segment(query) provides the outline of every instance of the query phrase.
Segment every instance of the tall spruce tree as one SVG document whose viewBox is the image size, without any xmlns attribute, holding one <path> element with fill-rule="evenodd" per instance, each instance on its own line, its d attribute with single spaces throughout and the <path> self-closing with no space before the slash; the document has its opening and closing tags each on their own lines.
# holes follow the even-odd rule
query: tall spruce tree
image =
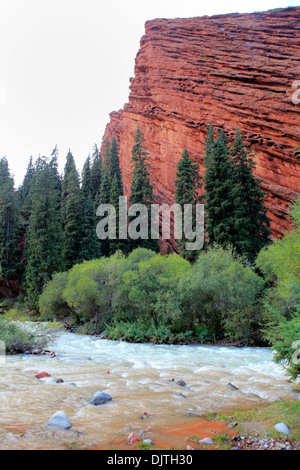
<svg viewBox="0 0 300 470">
<path fill-rule="evenodd" d="M 18 204 L 17 195 L 14 186 L 14 180 L 10 173 L 10 172 L 7 160 L 5 157 L 0 160 L 0 278 L 4 280 L 10 296 L 12 295 L 11 280 L 19 280 L 22 272 L 21 253 L 18 244 L 21 234 L 22 224 L 22 220 Z"/>
<path fill-rule="evenodd" d="M 262 248 L 270 242 L 270 222 L 267 216 L 266 209 L 264 203 L 264 195 L 253 173 L 255 166 L 251 152 L 246 150 L 239 129 L 237 129 L 235 137 L 230 150 L 236 182 L 239 187 L 241 206 L 241 210 L 240 239 L 236 246 L 237 252 L 242 255 L 246 256 L 252 263 Z"/>
<path fill-rule="evenodd" d="M 213 128 L 210 126 L 205 148 L 206 152 L 204 162 L 206 170 L 204 178 L 205 196 L 205 213 L 206 225 L 210 244 L 216 244 L 225 247 L 231 246 L 235 247 L 239 239 L 239 232 L 241 225 L 241 205 L 239 188 L 236 182 L 226 136 L 222 128 L 216 140 L 213 143 Z"/>
<path fill-rule="evenodd" d="M 90 155 L 85 162 L 83 167 L 81 188 L 82 202 L 82 212 L 81 235 L 81 250 L 80 257 L 85 260 L 89 260 L 97 258 L 101 256 L 101 246 L 96 234 L 96 217 L 93 196 L 91 166 Z"/>
<path fill-rule="evenodd" d="M 187 204 L 192 206 L 192 218 L 191 225 L 194 231 L 196 224 L 196 205 L 203 199 L 198 193 L 202 185 L 200 181 L 199 166 L 190 156 L 186 148 L 178 162 L 175 183 L 176 187 L 175 194 L 175 202 L 181 206 L 182 214 L 184 214 L 184 205 Z M 195 259 L 197 255 L 197 251 L 187 251 L 185 247 L 188 239 L 184 236 L 178 241 L 177 245 L 183 256 L 191 261 Z M 182 234 L 184 235 L 184 220 L 182 220 Z"/>
<path fill-rule="evenodd" d="M 148 214 L 147 221 L 148 230 L 147 239 L 138 238 L 137 240 L 131 240 L 131 250 L 140 247 L 150 249 L 154 251 L 159 251 L 159 245 L 157 241 L 151 238 L 151 206 L 154 202 L 153 187 L 150 182 L 149 168 L 149 164 L 147 160 L 147 154 L 144 149 L 143 137 L 139 125 L 138 125 L 135 136 L 135 143 L 132 149 L 132 155 L 131 160 L 133 168 L 131 188 L 131 193 L 129 201 L 131 205 L 136 204 L 141 204 L 145 206 Z"/>
<path fill-rule="evenodd" d="M 96 201 L 97 197 L 99 197 L 99 193 L 101 184 L 101 175 L 102 161 L 100 152 L 97 146 L 97 144 L 95 144 L 92 156 L 91 167 L 90 174 L 91 172 L 91 192 L 93 200 Z"/>
<path fill-rule="evenodd" d="M 101 183 L 97 207 L 101 205 L 110 204 L 111 181 L 110 171 L 110 167 L 104 163 L 102 166 Z M 109 256 L 110 252 L 110 245 L 109 234 L 107 239 L 99 240 L 101 244 L 101 252 L 103 256 Z M 109 228 L 107 227 L 107 233 Z"/>
<path fill-rule="evenodd" d="M 81 243 L 82 233 L 81 229 L 82 219 L 82 197 L 80 189 L 80 184 L 78 172 L 75 163 L 74 158 L 70 150 L 67 155 L 62 185 L 61 211 L 63 226 L 63 234 L 64 238 L 63 249 L 63 258 L 66 269 L 70 269 L 75 264 L 80 263 L 83 259 L 81 253 Z"/>
<path fill-rule="evenodd" d="M 61 195 L 62 187 L 62 182 L 61 177 L 58 170 L 58 150 L 56 145 L 52 152 L 50 158 L 49 166 L 53 173 L 54 178 L 56 182 L 56 187 L 59 193 L 59 195 Z"/>
<path fill-rule="evenodd" d="M 91 194 L 92 192 L 92 187 L 91 168 L 91 163 L 90 154 L 87 159 L 85 161 L 83 167 L 81 181 L 81 188 L 84 194 Z"/>
<path fill-rule="evenodd" d="M 101 174 L 101 183 L 100 187 L 98 200 L 98 204 L 106 204 L 110 202 L 111 179 L 111 148 L 109 140 L 106 138 L 103 145 L 104 147 L 104 159 L 102 163 Z"/>
<path fill-rule="evenodd" d="M 121 170 L 120 165 L 118 148 L 116 139 L 117 138 L 113 137 L 111 145 L 110 156 L 110 163 L 111 181 L 113 181 L 114 176 L 116 176 L 118 188 L 120 195 L 123 195 L 123 187 Z"/>
<path fill-rule="evenodd" d="M 53 169 L 46 160 L 40 159 L 34 187 L 32 193 L 32 208 L 27 231 L 25 247 L 25 260 L 27 292 L 29 302 L 32 307 L 36 307 L 39 296 L 44 286 L 54 273 L 59 271 L 64 268 L 62 261 L 62 231 L 60 211 L 59 191 L 57 187 L 57 181 L 54 174 Z"/>
<path fill-rule="evenodd" d="M 34 183 L 34 179 L 36 174 L 35 165 L 34 167 L 32 156 L 31 156 L 28 164 L 25 176 L 21 185 L 18 191 L 21 207 L 22 216 L 23 216 L 26 224 L 28 222 L 31 211 L 31 191 Z"/>
<path fill-rule="evenodd" d="M 115 208 L 116 214 L 116 234 L 117 238 L 115 240 L 111 239 L 110 242 L 110 254 L 116 253 L 114 251 L 120 250 L 124 253 L 129 253 L 129 246 L 127 240 L 123 240 L 123 235 L 121 232 L 121 228 L 119 223 L 120 207 L 120 202 L 119 198 L 124 195 L 124 191 L 123 187 L 122 176 L 119 159 L 119 155 L 116 138 L 113 137 L 111 145 L 111 150 L 110 171 L 111 177 L 110 200 L 110 204 Z"/>
</svg>

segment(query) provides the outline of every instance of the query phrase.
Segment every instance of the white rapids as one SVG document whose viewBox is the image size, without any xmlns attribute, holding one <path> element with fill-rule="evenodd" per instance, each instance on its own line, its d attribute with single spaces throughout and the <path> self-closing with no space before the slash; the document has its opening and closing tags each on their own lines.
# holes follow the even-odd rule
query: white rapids
<svg viewBox="0 0 300 470">
<path fill-rule="evenodd" d="M 179 425 L 205 412 L 219 412 L 248 407 L 268 401 L 279 399 L 293 399 L 291 385 L 283 368 L 272 361 L 273 353 L 267 348 L 246 348 L 189 345 L 179 346 L 144 344 L 131 344 L 71 333 L 60 333 L 51 348 L 57 356 L 41 355 L 6 356 L 0 364 L 0 449 L 48 449 L 87 448 L 109 444 L 126 438 L 131 431 L 141 432 L 145 428 Z M 47 422 L 56 411 L 64 411 L 69 419 L 72 429 L 65 431 L 46 427 Z M 112 401 L 98 407 L 88 404 L 95 391 L 104 391 L 112 397 Z M 40 380 L 34 376 L 43 370 L 51 376 Z M 177 380 L 185 380 L 186 386 L 176 384 Z M 55 382 L 58 378 L 63 379 L 61 383 Z M 230 383 L 238 389 L 231 388 Z"/>
</svg>

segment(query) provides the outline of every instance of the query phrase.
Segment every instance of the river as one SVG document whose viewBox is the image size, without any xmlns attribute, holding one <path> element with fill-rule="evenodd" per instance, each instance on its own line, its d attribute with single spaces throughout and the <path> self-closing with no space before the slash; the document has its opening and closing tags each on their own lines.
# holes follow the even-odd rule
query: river
<svg viewBox="0 0 300 470">
<path fill-rule="evenodd" d="M 101 339 L 96 337 L 64 332 L 58 335 L 50 349 L 55 351 L 56 356 L 42 355 L 29 355 L 6 356 L 0 365 L 0 449 L 45 449 L 91 448 L 95 446 L 113 448 L 114 443 L 125 439 L 132 432 L 184 424 L 205 412 L 229 411 L 235 408 L 243 408 L 280 398 L 285 399 L 295 398 L 289 381 L 282 367 L 272 361 L 272 352 L 267 348 L 242 348 L 193 345 L 178 346 L 143 344 L 131 344 Z M 60 409 L 68 415 L 71 426 L 71 430 L 65 431 L 45 426 L 51 416 Z M 104 391 L 112 397 L 112 401 L 98 407 L 88 404 L 95 391 Z M 34 375 L 45 370 L 51 376 L 40 380 Z M 186 386 L 176 384 L 177 380 L 185 380 Z M 238 390 L 233 389 L 229 384 L 233 384 Z M 64 381 L 57 383 L 58 378 Z"/>
</svg>

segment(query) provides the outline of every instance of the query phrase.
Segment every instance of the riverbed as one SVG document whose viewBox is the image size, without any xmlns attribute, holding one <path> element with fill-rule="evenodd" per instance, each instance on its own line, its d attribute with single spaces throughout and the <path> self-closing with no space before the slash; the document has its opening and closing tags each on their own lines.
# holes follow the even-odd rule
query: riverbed
<svg viewBox="0 0 300 470">
<path fill-rule="evenodd" d="M 205 412 L 218 412 L 250 407 L 269 401 L 281 399 L 293 399 L 295 394 L 283 368 L 273 362 L 273 352 L 267 348 L 246 348 L 193 345 L 179 346 L 144 344 L 132 344 L 107 340 L 96 337 L 64 332 L 59 334 L 49 349 L 55 352 L 55 358 L 48 355 L 29 355 L 7 356 L 0 363 L 0 449 L 45 449 L 94 448 L 113 448 L 116 442 L 124 441 L 131 432 L 155 435 L 155 431 L 168 427 L 184 426 L 194 422 Z M 47 423 L 53 414 L 61 410 L 67 413 L 72 429 L 66 431 L 47 427 Z M 92 396 L 96 391 L 104 391 L 112 397 L 112 401 L 97 407 L 89 403 Z M 46 372 L 51 376 L 37 380 L 36 374 Z M 184 381 L 186 385 L 179 385 L 179 381 Z"/>
</svg>

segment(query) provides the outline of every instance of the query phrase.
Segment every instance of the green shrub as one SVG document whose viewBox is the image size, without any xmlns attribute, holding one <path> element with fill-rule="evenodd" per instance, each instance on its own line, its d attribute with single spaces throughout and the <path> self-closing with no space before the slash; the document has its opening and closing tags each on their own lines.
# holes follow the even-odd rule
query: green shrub
<svg viewBox="0 0 300 470">
<path fill-rule="evenodd" d="M 39 299 L 39 309 L 42 320 L 51 320 L 55 318 L 60 320 L 67 317 L 71 315 L 71 311 L 65 299 L 64 295 L 64 291 L 66 287 L 68 280 L 68 272 L 64 272 L 62 273 L 58 273 L 53 276 L 52 280 L 47 283 Z"/>
<path fill-rule="evenodd" d="M 5 343 L 6 350 L 6 354 L 21 354 L 26 351 L 30 351 L 37 348 L 42 348 L 46 346 L 47 342 L 47 338 L 38 338 L 32 333 L 25 330 L 21 327 L 11 322 L 4 320 L 0 319 L 0 340 Z"/>
<path fill-rule="evenodd" d="M 175 333 L 173 332 L 170 327 L 164 325 L 158 326 L 153 325 L 149 326 L 144 324 L 125 322 L 119 322 L 108 325 L 104 331 L 104 333 L 110 340 L 121 340 L 133 343 L 139 343 L 150 342 L 156 344 L 185 344 L 191 342 L 193 339 L 193 332 Z"/>
<path fill-rule="evenodd" d="M 111 318 L 115 308 L 119 305 L 120 286 L 121 278 L 125 256 L 118 252 L 109 258 L 102 257 L 102 258 L 82 263 L 74 266 L 69 272 L 67 284 L 63 294 L 68 305 L 75 314 L 79 322 L 85 323 L 89 322 L 94 324 L 94 332 L 96 333 L 102 330 L 107 320 Z"/>
<path fill-rule="evenodd" d="M 164 257 L 156 254 L 147 260 L 139 262 L 136 270 L 128 270 L 123 274 L 123 279 L 129 302 L 130 308 L 136 312 L 136 318 L 143 321 L 149 325 L 153 323 L 157 325 L 168 325 L 181 331 L 185 329 L 185 321 L 181 314 L 180 301 L 178 293 L 179 280 L 191 269 L 190 263 L 175 253 Z"/>
<path fill-rule="evenodd" d="M 246 321 L 243 328 L 238 329 L 233 332 L 232 315 L 235 316 L 234 324 L 238 327 L 240 319 L 246 319 L 250 316 L 255 318 L 256 312 L 257 300 L 264 286 L 263 280 L 248 266 L 241 260 L 237 259 L 230 251 L 217 247 L 205 252 L 201 253 L 189 272 L 181 281 L 179 288 L 181 294 L 183 315 L 190 318 L 196 324 L 204 325 L 210 331 L 214 331 L 217 338 L 234 333 L 235 339 L 246 340 L 250 332 L 245 330 L 244 328 L 251 328 L 251 322 Z"/>
<path fill-rule="evenodd" d="M 270 246 L 262 250 L 259 254 L 256 262 L 258 267 L 263 274 L 265 279 L 271 286 L 266 293 L 264 300 L 264 313 L 266 326 L 264 330 L 264 334 L 275 353 L 274 357 L 275 361 L 285 364 L 292 378 L 297 378 L 300 374 L 300 365 L 297 363 L 299 359 L 294 357 L 295 349 L 293 346 L 295 342 L 300 341 L 300 197 L 299 197 L 291 207 L 289 212 L 295 224 L 295 228 L 290 232 L 285 234 L 281 240 L 277 240 Z"/>
</svg>

